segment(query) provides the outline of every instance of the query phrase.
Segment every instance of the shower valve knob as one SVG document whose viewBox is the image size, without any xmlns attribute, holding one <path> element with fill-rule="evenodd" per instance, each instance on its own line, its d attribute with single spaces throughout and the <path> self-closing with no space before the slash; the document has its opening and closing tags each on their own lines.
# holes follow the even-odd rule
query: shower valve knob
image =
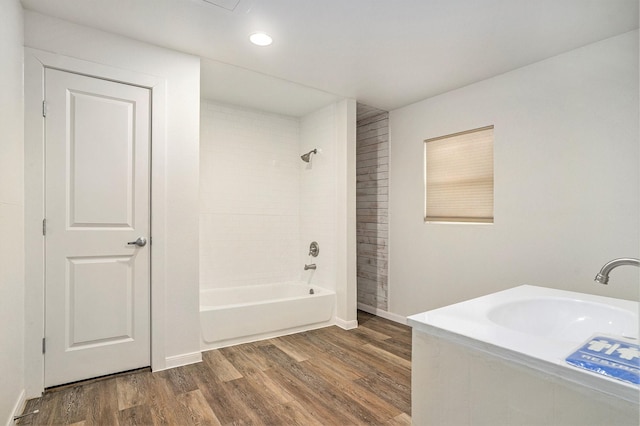
<svg viewBox="0 0 640 426">
<path fill-rule="evenodd" d="M 317 257 L 319 253 L 319 247 L 318 243 L 314 241 L 310 244 L 309 253 L 310 256 Z"/>
</svg>

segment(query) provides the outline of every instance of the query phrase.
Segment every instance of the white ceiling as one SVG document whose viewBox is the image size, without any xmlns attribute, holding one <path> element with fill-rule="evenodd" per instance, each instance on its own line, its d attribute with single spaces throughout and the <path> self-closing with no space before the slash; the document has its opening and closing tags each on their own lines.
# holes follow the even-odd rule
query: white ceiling
<svg viewBox="0 0 640 426">
<path fill-rule="evenodd" d="M 199 0 L 21 0 L 25 8 L 139 40 L 197 55 L 202 57 L 202 97 L 290 115 L 301 115 L 341 97 L 348 97 L 378 108 L 390 110 L 521 67 L 581 46 L 638 28 L 639 0 L 208 0 L 222 2 L 224 8 Z M 256 31 L 265 31 L 274 37 L 273 45 L 261 48 L 249 44 L 248 35 Z"/>
</svg>

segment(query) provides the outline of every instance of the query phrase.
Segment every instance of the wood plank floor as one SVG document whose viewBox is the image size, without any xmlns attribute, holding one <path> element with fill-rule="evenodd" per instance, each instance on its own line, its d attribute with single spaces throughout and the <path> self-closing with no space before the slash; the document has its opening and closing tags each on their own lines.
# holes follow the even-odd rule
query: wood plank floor
<svg viewBox="0 0 640 426">
<path fill-rule="evenodd" d="M 40 413 L 18 420 L 19 425 L 73 424 L 78 425 L 376 425 L 410 425 L 411 330 L 405 326 L 359 311 L 358 316 L 359 328 L 346 331 L 335 326 L 258 342 L 205 352 L 201 363 L 154 373 L 146 371 L 84 383 L 47 392 L 43 397 L 28 401 L 25 413 L 38 409 Z"/>
</svg>

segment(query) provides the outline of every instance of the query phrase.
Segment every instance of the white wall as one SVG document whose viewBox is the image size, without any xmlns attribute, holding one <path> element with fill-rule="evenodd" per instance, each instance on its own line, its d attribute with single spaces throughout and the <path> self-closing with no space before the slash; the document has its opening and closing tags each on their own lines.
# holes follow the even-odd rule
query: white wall
<svg viewBox="0 0 640 426">
<path fill-rule="evenodd" d="M 412 314 L 522 284 L 530 284 L 636 300 L 640 290 L 638 268 L 624 267 L 614 271 L 609 286 L 594 283 L 592 279 L 605 262 L 617 257 L 640 257 L 640 196 L 638 68 L 638 35 L 635 31 L 578 49 L 520 69 L 391 112 L 390 229 L 390 311 L 402 315 Z M 423 224 L 423 139 L 495 124 L 495 223 L 490 225 Z"/>
<path fill-rule="evenodd" d="M 336 130 L 336 177 L 337 181 L 336 198 L 336 254 L 337 259 L 336 264 L 337 324 L 342 327 L 348 329 L 357 327 L 357 274 L 356 199 L 356 101 L 352 99 L 344 99 L 336 104 L 335 126 Z"/>
<path fill-rule="evenodd" d="M 162 268 L 164 276 L 162 287 L 164 291 L 163 324 L 154 323 L 153 327 L 162 329 L 163 345 L 167 366 L 179 364 L 185 360 L 199 358 L 198 230 L 199 134 L 199 58 L 168 50 L 27 11 L 25 15 L 25 45 L 31 47 L 99 64 L 157 77 L 166 82 L 166 96 L 165 111 L 156 111 L 158 116 L 166 116 L 164 130 L 165 152 L 159 154 L 168 160 L 163 164 L 164 170 L 155 169 L 151 172 L 153 181 L 164 186 L 164 200 L 157 200 L 152 205 L 154 220 L 164 222 L 164 238 L 154 237 L 153 243 L 156 253 L 163 253 L 161 264 L 154 267 Z M 158 217 L 157 212 L 163 213 L 165 217 Z"/>
<path fill-rule="evenodd" d="M 302 270 L 299 232 L 299 175 L 302 163 L 299 157 L 299 120 L 295 118 L 224 105 L 204 100 L 201 105 L 200 169 L 200 288 L 205 289 L 274 283 L 299 279 Z"/>
<path fill-rule="evenodd" d="M 24 143 L 23 130 L 23 80 L 22 75 L 23 53 L 23 23 L 22 8 L 18 0 L 10 0 L 3 3 L 0 15 L 0 379 L 0 423 L 9 423 L 23 396 L 24 382 L 24 253 L 23 217 L 24 197 L 23 172 L 24 163 L 23 156 Z"/>
</svg>

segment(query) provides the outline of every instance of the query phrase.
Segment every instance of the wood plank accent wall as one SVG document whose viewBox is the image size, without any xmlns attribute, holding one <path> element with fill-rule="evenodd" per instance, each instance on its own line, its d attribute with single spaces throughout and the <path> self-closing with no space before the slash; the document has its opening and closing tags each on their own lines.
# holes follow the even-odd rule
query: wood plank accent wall
<svg viewBox="0 0 640 426">
<path fill-rule="evenodd" d="M 388 199 L 389 149 L 388 112 L 358 103 L 357 108 L 357 151 L 356 158 L 357 190 L 357 300 L 359 304 L 386 311 L 388 310 Z"/>
</svg>

